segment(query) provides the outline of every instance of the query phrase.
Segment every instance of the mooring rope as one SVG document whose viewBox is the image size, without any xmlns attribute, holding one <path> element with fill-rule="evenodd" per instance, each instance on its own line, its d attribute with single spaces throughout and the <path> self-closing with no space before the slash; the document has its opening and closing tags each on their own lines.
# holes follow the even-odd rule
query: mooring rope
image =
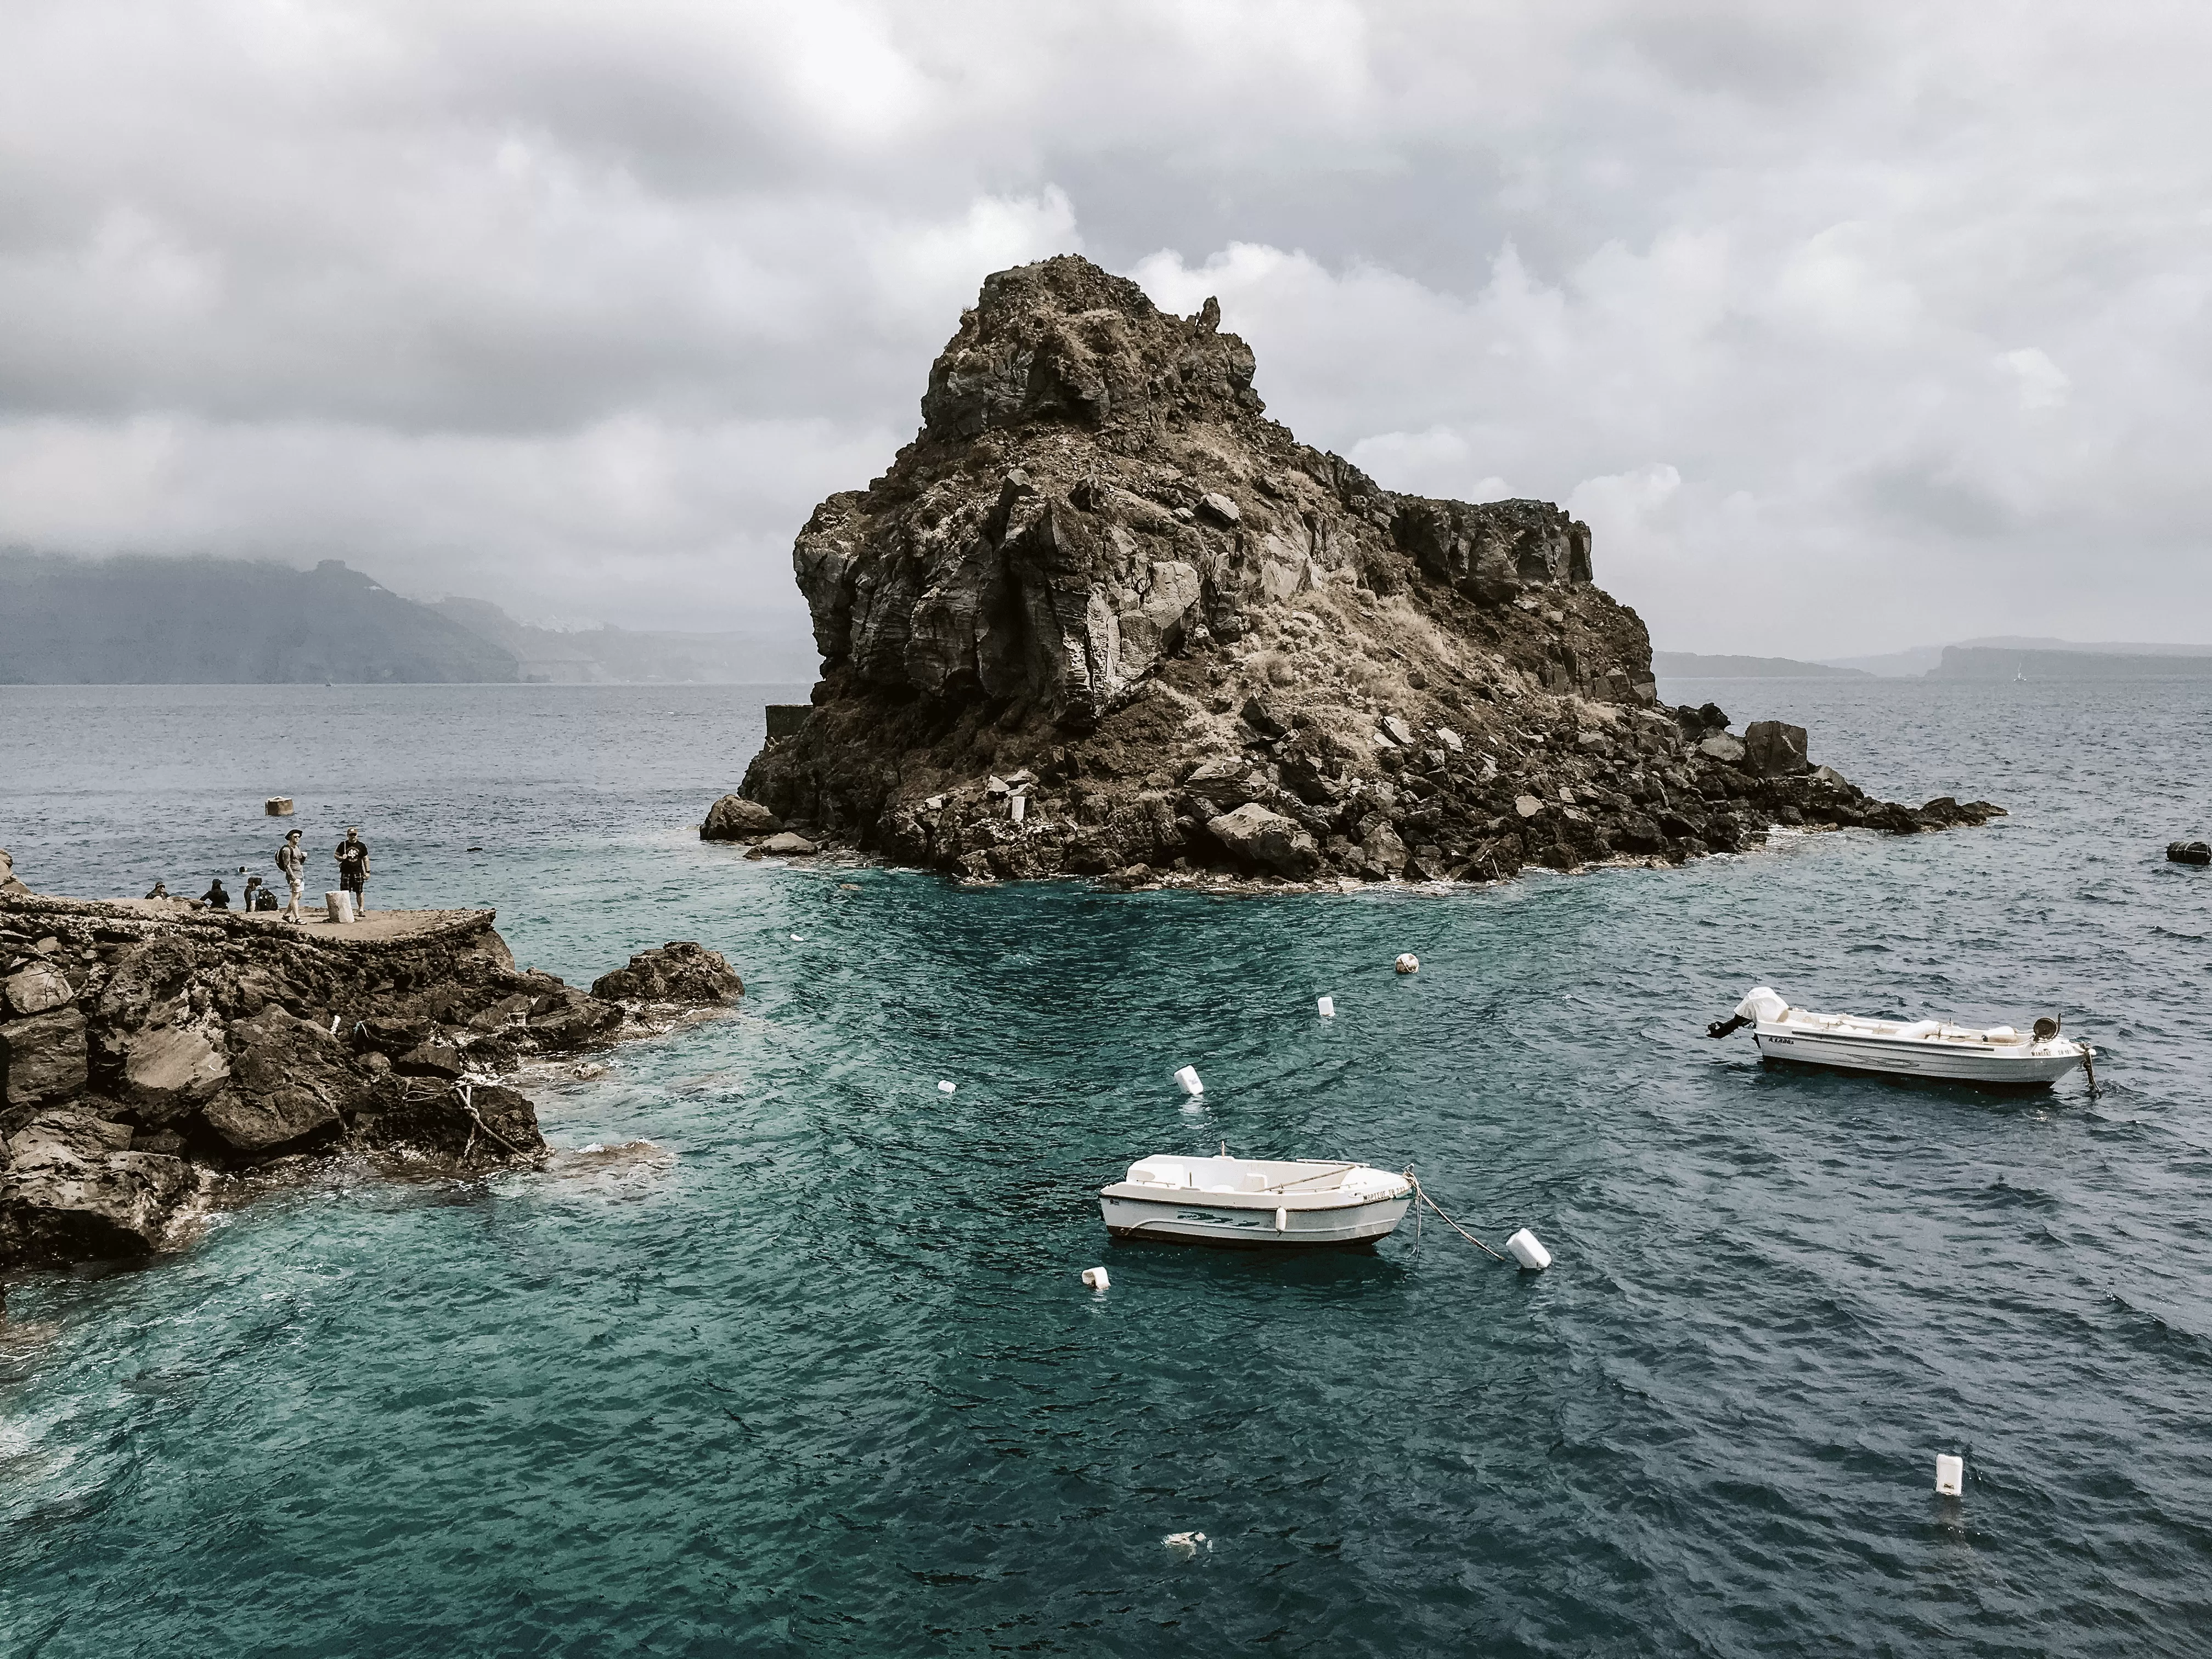
<svg viewBox="0 0 2212 1659">
<path fill-rule="evenodd" d="M 1438 1215 L 1443 1221 L 1462 1237 L 1482 1249 L 1494 1259 L 1503 1262 L 1508 1260 L 1469 1232 L 1443 1210 L 1425 1191 L 1409 1166 L 1404 1173 L 1406 1177 L 1411 1183 L 1419 1200 Z M 1419 1236 L 1419 1217 L 1417 1208 L 1417 1249 Z"/>
</svg>

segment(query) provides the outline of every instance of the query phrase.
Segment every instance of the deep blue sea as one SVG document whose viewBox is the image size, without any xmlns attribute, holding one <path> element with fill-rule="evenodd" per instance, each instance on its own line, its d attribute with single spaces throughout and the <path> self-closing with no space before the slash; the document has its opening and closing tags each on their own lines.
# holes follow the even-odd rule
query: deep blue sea
<svg viewBox="0 0 2212 1659">
<path fill-rule="evenodd" d="M 2198 682 L 2056 685 L 1676 682 L 1668 696 L 1808 725 L 1816 757 L 1887 797 L 1987 796 L 2013 809 L 1993 828 L 1936 836 L 1784 835 L 1760 854 L 1453 892 L 1255 898 L 1104 894 L 1075 883 L 963 890 L 923 874 L 749 863 L 690 829 L 740 776 L 781 687 L 0 688 L 0 839 L 35 888 L 89 895 L 198 890 L 274 847 L 262 797 L 291 794 L 318 860 L 351 820 L 375 849 L 372 903 L 493 905 L 520 959 L 584 981 L 648 944 L 696 938 L 726 952 L 748 984 L 743 1008 L 536 1095 L 556 1146 L 658 1145 L 475 1183 L 339 1176 L 237 1210 L 185 1252 L 137 1270 L 21 1279 L 0 1329 L 0 1651 L 11 1656 L 349 1655 L 2173 1655 L 2212 1653 L 2212 1069 L 2204 1013 L 2212 873 L 2166 864 L 2167 840 L 2212 833 L 2212 686 Z M 1558 1258 L 1541 1276 L 1504 1268 L 1431 1223 L 1365 1254 L 1266 1255 L 1108 1243 L 1094 1192 L 1142 1153 L 1229 1149 L 1407 1165 L 1491 1243 L 1527 1224 Z M 2094 1100 L 2079 1075 L 2037 1098 L 1761 1069 L 1748 1042 L 1701 1035 L 1754 981 L 1810 1006 L 2022 1023 L 2048 1012 L 2102 1048 Z M 1938 1451 L 1967 1455 L 1963 1501 L 1932 1493 Z M 1170 1075 L 1190 1062 L 1208 1085 L 1193 1110 Z"/>
</svg>

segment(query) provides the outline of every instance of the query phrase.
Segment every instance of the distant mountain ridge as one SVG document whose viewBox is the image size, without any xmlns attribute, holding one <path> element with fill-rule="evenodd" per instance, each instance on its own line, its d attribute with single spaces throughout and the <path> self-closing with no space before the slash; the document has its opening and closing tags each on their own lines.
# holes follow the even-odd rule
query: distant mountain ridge
<svg viewBox="0 0 2212 1659">
<path fill-rule="evenodd" d="M 572 629 L 547 629 L 519 621 L 488 600 L 449 596 L 433 602 L 430 608 L 515 654 L 524 681 L 556 684 L 804 682 L 812 678 L 819 665 L 810 628 L 796 616 L 787 628 L 714 633 L 629 629 L 611 626 Z"/>
<path fill-rule="evenodd" d="M 306 571 L 279 562 L 210 556 L 80 558 L 0 550 L 0 684 L 566 683 L 775 683 L 811 680 L 818 665 L 810 630 L 796 615 L 787 626 L 716 634 L 593 628 L 569 630 L 532 627 L 488 601 L 452 596 L 428 605 L 398 594 L 336 559 Z"/>
<path fill-rule="evenodd" d="M 2015 636 L 1985 636 L 1944 645 L 1925 646 L 1893 653 L 1822 659 L 1826 665 L 1854 669 L 1887 678 L 1922 677 L 1942 671 L 1946 653 L 1954 650 L 1991 650 L 2014 653 L 2039 652 L 2120 658 L 2138 657 L 2187 657 L 2212 655 L 2212 645 L 2124 642 L 2081 643 L 2056 638 Z M 2075 672 L 2066 678 L 2100 678 Z"/>
<path fill-rule="evenodd" d="M 241 684 L 514 682 L 520 676 L 513 653 L 332 559 L 307 572 L 269 561 L 124 556 L 95 561 L 7 551 L 0 554 L 0 682 L 21 684 Z"/>
<path fill-rule="evenodd" d="M 2200 653 L 2177 650 L 2093 651 L 2085 648 L 2045 649 L 1954 646 L 1944 647 L 1939 665 L 1925 675 L 1926 678 L 1948 680 L 2060 680 L 2212 678 L 2212 647 Z"/>
<path fill-rule="evenodd" d="M 1653 668 L 1657 675 L 1691 678 L 1865 678 L 1864 671 L 1790 659 L 1727 654 L 1714 654 L 1654 650 Z"/>
</svg>

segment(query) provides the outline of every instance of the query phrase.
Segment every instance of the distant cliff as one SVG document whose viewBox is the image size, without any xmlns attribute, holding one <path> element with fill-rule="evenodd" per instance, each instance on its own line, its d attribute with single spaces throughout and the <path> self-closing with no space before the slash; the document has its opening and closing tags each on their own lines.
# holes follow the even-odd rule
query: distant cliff
<svg viewBox="0 0 2212 1659">
<path fill-rule="evenodd" d="M 23 684 L 217 684 L 432 682 L 514 682 L 520 676 L 515 654 L 428 607 L 403 598 L 334 559 L 306 572 L 273 562 L 228 559 L 121 556 L 95 561 L 0 552 L 0 682 Z"/>
<path fill-rule="evenodd" d="M 796 617 L 787 628 L 761 627 L 750 631 L 705 633 L 630 629 L 611 626 L 563 630 L 537 626 L 516 620 L 490 601 L 449 596 L 434 602 L 435 611 L 515 655 L 525 681 L 559 684 L 675 683 L 759 684 L 805 682 L 813 678 L 819 662 L 807 624 Z"/>
<path fill-rule="evenodd" d="M 1862 670 L 1788 659 L 1726 654 L 1711 654 L 1655 650 L 1651 656 L 1656 674 L 1681 678 L 1873 678 Z"/>
<path fill-rule="evenodd" d="M 2212 653 L 2185 654 L 2179 649 L 2169 654 L 2144 652 L 2098 652 L 2088 648 L 2028 649 L 1953 646 L 1944 647 L 1940 665 L 1927 672 L 1926 678 L 2010 681 L 2021 677 L 2030 681 L 2102 679 L 2196 678 L 2212 678 Z"/>
</svg>

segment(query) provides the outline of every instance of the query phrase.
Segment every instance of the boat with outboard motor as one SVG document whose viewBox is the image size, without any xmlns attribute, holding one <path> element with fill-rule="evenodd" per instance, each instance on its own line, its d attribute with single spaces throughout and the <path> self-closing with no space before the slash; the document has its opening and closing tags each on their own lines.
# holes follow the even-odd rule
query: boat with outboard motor
<svg viewBox="0 0 2212 1659">
<path fill-rule="evenodd" d="M 1118 1238 L 1156 1238 L 1222 1245 L 1261 1247 L 1365 1244 L 1389 1236 L 1404 1218 L 1416 1188 L 1410 1176 L 1346 1161 L 1246 1159 L 1229 1156 L 1152 1156 L 1129 1166 L 1126 1179 L 1100 1188 L 1102 1215 L 1110 1233 Z"/>
<path fill-rule="evenodd" d="M 1976 1029 L 1934 1019 L 1909 1022 L 1815 1012 L 1794 1007 L 1771 988 L 1753 988 L 1728 1019 L 1708 1025 L 1708 1036 L 1722 1038 L 1747 1025 L 1752 1026 L 1761 1060 L 1997 1085 L 2045 1087 L 2079 1066 L 2088 1070 L 2094 1088 L 2094 1047 L 2061 1036 L 2058 1018 L 2039 1018 L 2029 1034 L 2005 1025 Z"/>
</svg>

